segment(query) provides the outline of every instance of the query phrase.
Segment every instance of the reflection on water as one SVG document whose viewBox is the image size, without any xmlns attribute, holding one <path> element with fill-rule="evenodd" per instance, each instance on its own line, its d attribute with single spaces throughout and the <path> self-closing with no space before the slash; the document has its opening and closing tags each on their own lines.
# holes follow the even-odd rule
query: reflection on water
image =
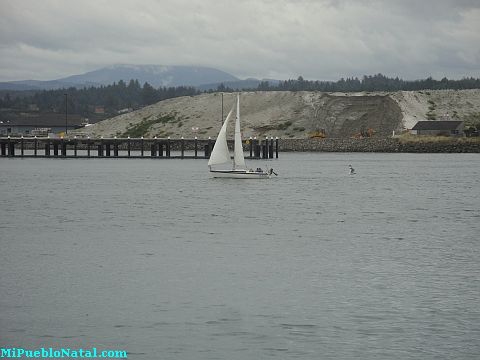
<svg viewBox="0 0 480 360">
<path fill-rule="evenodd" d="M 479 354 L 480 312 L 478 301 L 480 290 L 479 242 L 480 218 L 478 178 L 480 174 L 480 160 L 477 154 L 281 154 L 280 160 L 268 163 L 281 175 L 266 182 L 208 178 L 205 160 L 150 160 L 94 159 L 88 160 L 0 159 L 0 245 L 0 336 L 2 345 L 24 346 L 91 347 L 128 350 L 130 359 L 211 359 L 314 358 L 335 359 L 475 358 Z M 349 163 L 356 169 L 356 175 L 349 176 Z"/>
</svg>

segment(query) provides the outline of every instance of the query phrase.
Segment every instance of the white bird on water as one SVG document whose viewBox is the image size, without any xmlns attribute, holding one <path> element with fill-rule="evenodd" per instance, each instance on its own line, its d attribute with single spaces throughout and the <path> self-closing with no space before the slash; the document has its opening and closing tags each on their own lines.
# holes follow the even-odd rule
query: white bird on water
<svg viewBox="0 0 480 360">
<path fill-rule="evenodd" d="M 355 169 L 350 165 L 349 164 L 350 173 L 348 174 L 352 175 L 355 174 Z"/>
</svg>

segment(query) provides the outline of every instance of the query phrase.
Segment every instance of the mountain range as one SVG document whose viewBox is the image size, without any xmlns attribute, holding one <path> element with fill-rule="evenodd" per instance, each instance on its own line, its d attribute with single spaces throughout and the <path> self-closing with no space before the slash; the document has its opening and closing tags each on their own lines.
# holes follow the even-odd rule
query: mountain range
<svg viewBox="0 0 480 360">
<path fill-rule="evenodd" d="M 35 80 L 27 80 L 4 82 L 0 82 L 0 90 L 47 90 L 74 87 L 80 88 L 94 86 L 108 85 L 122 80 L 128 83 L 131 79 L 137 79 L 142 85 L 147 82 L 154 87 L 192 86 L 204 90 L 215 89 L 221 84 L 236 89 L 256 87 L 261 80 L 251 79 L 242 80 L 226 72 L 214 68 L 197 66 L 174 66 L 152 65 L 139 65 L 123 64 L 110 66 L 81 74 L 58 79 L 45 81 Z"/>
</svg>

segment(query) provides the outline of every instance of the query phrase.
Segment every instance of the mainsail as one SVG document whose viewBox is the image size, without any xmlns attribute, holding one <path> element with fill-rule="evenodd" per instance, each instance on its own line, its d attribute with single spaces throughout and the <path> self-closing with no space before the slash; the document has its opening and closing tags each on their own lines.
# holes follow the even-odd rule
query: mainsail
<svg viewBox="0 0 480 360">
<path fill-rule="evenodd" d="M 240 116 L 239 99 L 239 95 L 237 95 L 237 113 L 235 126 L 234 145 L 234 169 L 246 169 L 243 150 L 241 135 L 240 124 Z"/>
</svg>

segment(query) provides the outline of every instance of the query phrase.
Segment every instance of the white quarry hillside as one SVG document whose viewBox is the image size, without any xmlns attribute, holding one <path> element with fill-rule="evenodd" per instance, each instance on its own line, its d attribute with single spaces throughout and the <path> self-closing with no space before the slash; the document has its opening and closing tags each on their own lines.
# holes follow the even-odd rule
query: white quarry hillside
<svg viewBox="0 0 480 360">
<path fill-rule="evenodd" d="M 242 128 L 243 136 L 277 136 L 285 138 L 306 138 L 323 131 L 329 137 L 349 137 L 372 128 L 376 136 L 390 136 L 393 130 L 398 131 L 411 128 L 420 120 L 439 118 L 448 113 L 451 120 L 464 120 L 478 117 L 480 113 L 480 90 L 471 90 L 405 91 L 390 93 L 338 93 L 304 92 L 241 92 L 240 97 Z M 149 137 L 167 137 L 178 138 L 182 136 L 186 138 L 216 136 L 222 121 L 222 96 L 219 92 L 188 97 L 183 97 L 162 101 L 133 112 L 114 117 L 83 129 L 77 130 L 77 134 L 110 137 L 116 136 Z M 223 98 L 223 112 L 224 118 L 235 102 L 236 93 L 224 93 Z"/>
</svg>

